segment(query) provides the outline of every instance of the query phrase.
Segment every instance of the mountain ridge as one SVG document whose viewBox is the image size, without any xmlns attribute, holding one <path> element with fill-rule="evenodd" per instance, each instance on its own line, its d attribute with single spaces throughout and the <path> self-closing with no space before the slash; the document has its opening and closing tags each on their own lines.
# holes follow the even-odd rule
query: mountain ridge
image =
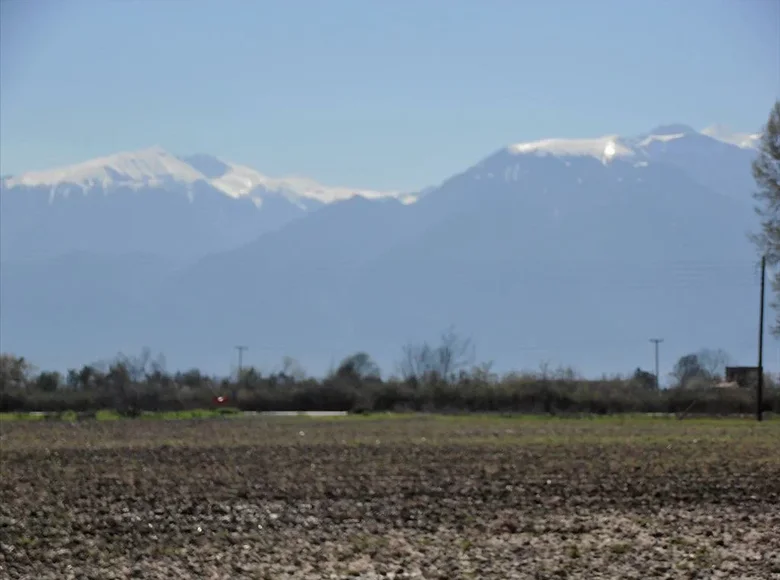
<svg viewBox="0 0 780 580">
<path fill-rule="evenodd" d="M 87 193 L 93 189 L 105 191 L 114 188 L 138 189 L 153 186 L 164 187 L 172 183 L 189 186 L 196 182 L 205 182 L 226 195 L 235 198 L 247 196 L 253 199 L 261 199 L 256 193 L 269 192 L 286 194 L 292 199 L 311 199 L 324 203 L 342 200 L 357 195 L 369 198 L 396 197 L 409 202 L 413 201 L 413 194 L 395 191 L 383 192 L 368 189 L 337 186 L 326 186 L 308 178 L 294 177 L 271 178 L 247 166 L 231 163 L 214 156 L 203 154 L 177 157 L 157 145 L 148 148 L 126 152 L 121 152 L 62 167 L 4 177 L 2 181 L 2 188 L 8 190 L 16 188 L 49 188 L 52 198 L 59 194 L 66 197 L 74 192 Z"/>
<path fill-rule="evenodd" d="M 159 196 L 151 189 L 118 196 L 114 209 L 83 215 L 75 203 L 34 206 L 32 215 L 46 207 L 50 221 L 30 220 L 29 231 L 16 244 L 31 243 L 42 230 L 61 250 L 74 231 L 95 229 L 83 241 L 87 251 L 101 250 L 116 260 L 82 255 L 12 270 L 2 281 L 3 343 L 38 362 L 79 355 L 81 362 L 147 346 L 165 353 L 171 364 L 223 370 L 235 341 L 251 346 L 259 364 L 271 364 L 290 354 L 318 373 L 335 359 L 365 349 L 388 369 L 404 344 L 432 338 L 450 326 L 476 341 L 480 358 L 495 359 L 498 368 L 528 366 L 530 355 L 575 366 L 587 374 L 612 369 L 631 370 L 643 364 L 647 336 L 665 336 L 668 360 L 706 346 L 723 347 L 741 361 L 754 351 L 754 251 L 746 235 L 755 225 L 750 193 L 750 162 L 755 151 L 671 125 L 650 133 L 620 140 L 635 155 L 603 154 L 613 135 L 570 156 L 550 151 L 548 141 L 516 151 L 504 146 L 430 189 L 409 205 L 393 197 L 373 199 L 357 196 L 304 210 L 281 195 L 264 197 L 260 212 L 246 197 L 230 200 L 203 181 L 194 182 L 206 204 L 189 203 L 184 196 Z M 141 257 L 139 250 L 158 250 L 166 244 L 178 252 L 190 249 L 191 259 L 174 267 Z M 208 155 L 194 161 L 217 178 L 228 172 Z M 278 214 L 261 229 L 254 217 Z M 75 279 L 67 284 L 51 284 L 52 277 Z"/>
<path fill-rule="evenodd" d="M 409 201 L 414 192 L 385 191 L 337 186 L 325 186 L 307 178 L 295 176 L 271 178 L 248 166 L 232 163 L 210 154 L 200 153 L 179 156 L 173 155 L 157 144 L 143 149 L 120 152 L 64 166 L 12 175 L 4 175 L 1 182 L 3 189 L 69 184 L 87 189 L 96 185 L 123 185 L 128 187 L 147 185 L 157 179 L 168 178 L 174 181 L 189 183 L 201 180 L 217 186 L 224 194 L 236 197 L 245 195 L 258 185 L 266 186 L 270 190 L 288 189 L 300 196 L 313 198 L 325 203 L 342 200 L 358 194 L 368 198 L 393 197 Z M 717 123 L 698 132 L 687 125 L 677 123 L 658 126 L 648 132 L 635 136 L 609 134 L 593 138 L 574 138 L 558 137 L 511 143 L 505 147 L 515 153 L 559 154 L 563 156 L 590 155 L 601 159 L 605 154 L 605 149 L 615 149 L 606 153 L 606 157 L 635 156 L 652 141 L 667 142 L 695 136 L 742 149 L 755 149 L 761 133 L 736 133 Z M 232 174 L 241 184 L 231 188 L 227 183 L 218 181 Z"/>
</svg>

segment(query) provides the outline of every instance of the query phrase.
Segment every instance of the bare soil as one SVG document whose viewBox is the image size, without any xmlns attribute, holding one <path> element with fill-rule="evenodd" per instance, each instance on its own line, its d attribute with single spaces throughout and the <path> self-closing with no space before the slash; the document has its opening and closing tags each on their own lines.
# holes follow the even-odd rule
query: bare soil
<svg viewBox="0 0 780 580">
<path fill-rule="evenodd" d="M 420 417 L 396 419 L 254 418 L 180 421 L 125 421 L 76 423 L 14 422 L 0 425 L 0 577 L 13 579 L 208 578 L 311 579 L 334 578 L 529 579 L 552 578 L 683 578 L 780 579 L 780 422 L 757 425 L 749 421 L 589 420 L 522 420 Z"/>
</svg>

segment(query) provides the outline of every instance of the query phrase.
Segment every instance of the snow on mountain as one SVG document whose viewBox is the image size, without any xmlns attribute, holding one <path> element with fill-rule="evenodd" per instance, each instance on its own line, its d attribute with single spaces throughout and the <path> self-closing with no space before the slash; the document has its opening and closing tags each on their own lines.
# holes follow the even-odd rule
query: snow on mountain
<svg viewBox="0 0 780 580">
<path fill-rule="evenodd" d="M 626 162 L 642 168 L 652 164 L 668 164 L 684 171 L 697 182 L 725 195 L 741 199 L 748 199 L 754 185 L 749 165 L 755 156 L 760 134 L 733 133 L 717 126 L 698 132 L 687 125 L 673 124 L 657 127 L 644 134 L 631 137 L 622 137 L 614 134 L 590 139 L 569 139 L 559 138 L 514 144 L 507 147 L 499 160 L 489 158 L 490 175 L 502 175 L 507 179 L 516 180 L 526 171 L 518 165 L 518 157 L 531 155 L 561 159 L 568 168 L 577 160 L 577 169 L 586 173 L 591 170 L 582 162 L 588 159 L 595 159 L 603 165 L 614 165 L 618 162 Z M 475 174 L 476 179 L 484 178 L 483 174 Z"/>
<path fill-rule="evenodd" d="M 652 147 L 686 139 L 698 139 L 698 145 L 702 145 L 703 141 L 710 140 L 736 146 L 742 149 L 754 149 L 762 134 L 732 133 L 717 125 L 698 132 L 686 125 L 663 125 L 640 137 L 626 138 L 617 135 L 608 135 L 596 138 L 556 138 L 512 144 L 507 148 L 510 153 L 519 154 L 551 155 L 561 157 L 574 157 L 589 156 L 604 161 L 621 158 L 652 158 Z"/>
<path fill-rule="evenodd" d="M 250 167 L 228 162 L 213 156 L 203 154 L 178 157 L 156 146 L 136 151 L 118 153 L 69 166 L 42 171 L 34 171 L 1 179 L 2 189 L 28 188 L 47 189 L 51 199 L 97 190 L 131 189 L 172 188 L 185 191 L 191 201 L 197 183 L 204 183 L 232 199 L 246 198 L 259 208 L 268 194 L 275 194 L 303 209 L 307 209 L 307 200 L 327 204 L 359 196 L 369 199 L 394 198 L 405 204 L 414 203 L 421 195 L 413 193 L 323 185 L 311 179 L 295 176 L 276 178 L 265 175 Z M 700 166 L 705 163 L 712 165 L 713 156 L 729 156 L 741 163 L 755 150 L 761 133 L 735 133 L 720 125 L 714 125 L 699 132 L 685 125 L 676 124 L 657 127 L 648 133 L 637 137 L 623 137 L 613 134 L 595 138 L 554 138 L 512 144 L 505 149 L 509 154 L 563 157 L 592 157 L 605 164 L 620 160 L 646 165 L 653 162 L 671 162 L 677 165 Z M 746 180 L 743 175 L 738 183 L 730 177 L 728 191 L 743 187 Z M 726 151 L 731 148 L 741 149 L 744 153 L 740 156 Z M 712 186 L 702 169 L 702 179 Z"/>
<path fill-rule="evenodd" d="M 753 344 L 754 250 L 745 234 L 756 224 L 750 197 L 750 163 L 755 151 L 680 125 L 667 125 L 633 137 L 609 135 L 593 139 L 549 139 L 506 146 L 404 206 L 388 193 L 384 204 L 370 201 L 350 188 L 330 188 L 302 178 L 272 179 L 248 168 L 205 155 L 178 158 L 190 170 L 179 180 L 180 168 L 167 154 L 143 167 L 191 192 L 197 203 L 147 187 L 125 194 L 71 196 L 70 203 L 48 203 L 48 190 L 75 177 L 42 180 L 42 194 L 21 189 L 3 202 L 0 250 L 15 256 L 48 256 L 49 260 L 3 268 L 0 310 L 5 311 L 0 338 L 9 349 L 27 354 L 45 367 L 67 347 L 70 365 L 122 350 L 133 352 L 146 345 L 163 352 L 178 366 L 209 366 L 224 346 L 243 340 L 277 359 L 288 353 L 307 364 L 363 349 L 390 365 L 406 341 L 426 340 L 451 325 L 479 345 L 480 355 L 517 366 L 536 365 L 541 358 L 579 366 L 584 372 L 635 368 L 646 355 L 646 337 L 663 333 L 676 339 L 671 358 L 710 344 L 713 339 L 738 359 L 748 356 Z M 137 256 L 141 252 L 190 261 L 175 273 Z M 124 159 L 94 172 L 115 179 L 142 165 Z M 353 199 L 308 212 L 294 204 L 337 201 L 347 196 Z M 262 200 L 262 211 L 251 211 L 253 195 Z M 80 252 L 77 259 L 60 256 L 66 248 Z"/>
<path fill-rule="evenodd" d="M 748 198 L 728 197 L 700 182 L 699 169 L 749 171 L 749 152 L 680 126 L 665 126 L 633 138 L 553 139 L 506 147 L 447 180 L 410 206 L 371 204 L 362 199 L 331 205 L 237 249 L 199 261 L 173 281 L 156 307 L 151 330 L 172 357 L 178 345 L 186 345 L 186 357 L 235 340 L 252 340 L 276 350 L 275 357 L 291 351 L 305 361 L 365 349 L 385 364 L 392 364 L 401 344 L 433 336 L 451 325 L 479 345 L 480 356 L 535 366 L 542 357 L 574 365 L 589 373 L 608 367 L 633 369 L 646 353 L 646 336 L 662 333 L 676 337 L 670 360 L 717 339 L 719 345 L 740 359 L 752 343 L 751 312 L 753 249 L 747 236 L 755 218 Z M 208 281 L 231 280 L 231 302 L 213 309 L 224 288 Z M 521 351 L 533 346 L 532 360 Z M 200 336 L 212 341 L 199 347 Z"/>
<path fill-rule="evenodd" d="M 218 158 L 206 155 L 198 155 L 182 158 L 202 171 L 209 179 L 212 186 L 231 197 L 237 198 L 255 193 L 259 195 L 263 192 L 276 193 L 303 207 L 307 199 L 327 204 L 348 199 L 355 196 L 360 196 L 368 199 L 395 198 L 404 203 L 413 203 L 418 198 L 415 194 L 393 191 L 382 192 L 357 188 L 325 186 L 311 179 L 296 176 L 279 178 L 269 177 L 249 167 L 223 161 Z"/>
<path fill-rule="evenodd" d="M 71 252 L 100 252 L 114 254 L 150 253 L 181 261 L 190 261 L 211 253 L 231 249 L 251 241 L 264 233 L 276 230 L 322 206 L 355 197 L 371 200 L 396 200 L 405 204 L 416 201 L 416 195 L 343 187 L 328 187 L 305 177 L 272 178 L 248 167 L 203 154 L 177 157 L 158 146 L 137 151 L 119 153 L 68 166 L 3 178 L 0 184 L 0 259 L 4 261 L 50 258 Z"/>
<path fill-rule="evenodd" d="M 525 154 L 532 153 L 538 155 L 573 156 L 588 156 L 598 158 L 605 162 L 614 158 L 629 157 L 637 154 L 616 135 L 610 135 L 593 139 L 549 139 L 525 143 L 520 143 L 509 146 L 509 151 L 518 154 Z"/>
<path fill-rule="evenodd" d="M 331 203 L 348 199 L 357 195 L 369 199 L 377 199 L 387 197 L 396 198 L 405 203 L 413 203 L 416 199 L 415 195 L 399 192 L 380 192 L 371 190 L 324 186 L 311 179 L 299 177 L 273 178 L 264 175 L 248 167 L 228 163 L 226 173 L 210 181 L 213 186 L 231 197 L 239 197 L 250 194 L 260 188 L 265 191 L 278 193 L 291 200 L 300 200 L 311 199 L 324 203 Z"/>
<path fill-rule="evenodd" d="M 189 184 L 204 178 L 202 174 L 180 159 L 155 146 L 141 151 L 119 153 L 73 165 L 44 171 L 35 171 L 4 179 L 2 185 L 7 189 L 20 186 L 31 187 L 52 187 L 52 194 L 56 190 L 66 196 L 71 192 L 73 186 L 85 191 L 96 186 L 106 189 L 112 186 L 122 186 L 132 188 L 158 186 L 173 182 Z"/>
<path fill-rule="evenodd" d="M 635 146 L 643 150 L 646 150 L 651 147 L 658 145 L 662 146 L 671 142 L 686 138 L 686 136 L 695 135 L 697 132 L 689 126 L 680 124 L 675 124 L 671 125 L 665 125 L 657 127 L 644 135 L 633 139 Z"/>
<path fill-rule="evenodd" d="M 224 175 L 230 170 L 230 166 L 223 161 L 211 155 L 202 154 L 194 154 L 180 157 L 181 160 L 187 163 L 200 172 L 209 179 L 215 179 Z"/>
<path fill-rule="evenodd" d="M 733 132 L 723 125 L 715 124 L 702 130 L 701 133 L 723 142 L 731 144 L 746 149 L 755 149 L 762 136 L 762 133 L 741 133 Z"/>
<path fill-rule="evenodd" d="M 258 208 L 262 203 L 263 192 L 279 194 L 303 208 L 307 199 L 327 203 L 344 200 L 357 195 L 370 199 L 389 197 L 396 198 L 405 203 L 413 203 L 417 198 L 412 194 L 394 191 L 383 192 L 358 188 L 325 186 L 310 179 L 298 177 L 274 178 L 262 174 L 252 168 L 227 162 L 215 157 L 200 154 L 187 157 L 177 157 L 156 146 L 138 151 L 118 153 L 69 166 L 8 177 L 2 180 L 2 189 L 25 188 L 49 188 L 51 196 L 67 196 L 74 192 L 86 193 L 95 189 L 108 190 L 122 188 L 135 190 L 171 186 L 182 187 L 191 194 L 194 183 L 204 182 L 231 198 L 249 197 Z"/>
</svg>

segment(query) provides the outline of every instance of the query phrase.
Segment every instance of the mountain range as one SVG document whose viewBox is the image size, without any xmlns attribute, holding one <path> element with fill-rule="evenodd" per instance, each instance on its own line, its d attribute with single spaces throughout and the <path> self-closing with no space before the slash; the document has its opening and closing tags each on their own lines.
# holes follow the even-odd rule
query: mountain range
<svg viewBox="0 0 780 580">
<path fill-rule="evenodd" d="M 211 252 L 237 247 L 268 231 L 278 228 L 322 205 L 358 195 L 371 199 L 388 197 L 413 202 L 413 196 L 392 192 L 384 193 L 338 187 L 326 187 L 306 178 L 272 179 L 248 167 L 223 162 L 215 157 L 201 154 L 178 158 L 157 146 L 140 151 L 117 154 L 68 167 L 4 178 L 0 184 L 3 221 L 0 236 L 2 259 L 7 260 L 54 257 L 63 253 L 80 251 L 118 253 L 144 252 L 179 260 L 192 260 Z"/>
<path fill-rule="evenodd" d="M 64 168 L 5 177 L 0 184 L 0 340 L 3 350 L 21 353 L 42 366 L 61 368 L 147 347 L 166 354 L 170 365 L 227 373 L 235 344 L 249 345 L 247 361 L 269 369 L 286 354 L 297 358 L 317 374 L 352 351 L 367 350 L 390 372 L 404 344 L 433 340 L 448 327 L 473 340 L 479 360 L 494 359 L 499 369 L 536 367 L 541 361 L 573 365 L 586 374 L 625 372 L 653 364 L 649 337 L 665 337 L 663 367 L 668 370 L 676 357 L 703 347 L 723 348 L 742 364 L 753 364 L 758 302 L 755 252 L 746 235 L 758 226 L 752 207 L 751 163 L 760 134 L 732 134 L 717 126 L 700 132 L 683 125 L 665 125 L 633 137 L 610 135 L 592 139 L 550 139 L 504 146 L 458 174 L 415 193 L 325 186 L 301 177 L 274 178 L 209 155 L 175 156 L 158 147 L 113 155 Z"/>
</svg>

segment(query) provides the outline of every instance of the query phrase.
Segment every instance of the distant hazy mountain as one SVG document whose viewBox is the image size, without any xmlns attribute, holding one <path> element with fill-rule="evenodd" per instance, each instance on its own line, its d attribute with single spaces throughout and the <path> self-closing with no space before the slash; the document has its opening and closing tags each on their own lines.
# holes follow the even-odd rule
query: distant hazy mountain
<svg viewBox="0 0 780 580">
<path fill-rule="evenodd" d="M 147 301 L 156 296 L 156 285 L 170 275 L 174 265 L 168 261 L 152 255 L 134 254 L 110 256 L 86 253 L 73 253 L 55 258 L 28 262 L 5 262 L 0 265 L 0 351 L 31 352 L 37 365 L 62 369 L 76 365 L 86 356 L 90 360 L 112 356 L 121 351 L 138 352 L 137 341 L 148 332 Z"/>
<path fill-rule="evenodd" d="M 3 260 L 22 260 L 32 258 L 47 258 L 69 252 L 154 253 L 181 260 L 188 260 L 241 245 L 264 233 L 281 227 L 321 205 L 358 195 L 369 198 L 396 197 L 409 201 L 413 196 L 327 186 L 302 178 L 269 178 L 250 168 L 229 163 L 208 155 L 194 155 L 180 159 L 155 146 L 146 150 L 117 154 L 64 168 L 3 178 L 0 184 L 0 254 Z"/>
<path fill-rule="evenodd" d="M 406 342 L 434 338 L 450 325 L 475 340 L 480 358 L 495 359 L 501 368 L 537 366 L 541 360 L 574 364 L 587 373 L 626 371 L 652 363 L 648 337 L 665 337 L 663 367 L 669 368 L 677 356 L 704 347 L 721 347 L 746 364 L 753 364 L 757 302 L 754 252 L 745 235 L 756 226 L 751 204 L 750 164 L 755 140 L 700 133 L 683 126 L 665 126 L 636 137 L 607 136 L 594 139 L 553 139 L 504 147 L 410 203 L 396 195 L 318 197 L 327 206 L 268 231 L 252 241 L 207 256 L 182 269 L 166 269 L 135 257 L 115 258 L 124 269 L 145 272 L 148 284 L 132 285 L 133 276 L 117 273 L 117 263 L 57 267 L 39 264 L 2 283 L 15 289 L 2 305 L 16 311 L 0 328 L 4 346 L 44 363 L 61 359 L 63 333 L 77 335 L 82 360 L 146 344 L 165 353 L 172 365 L 198 365 L 217 372 L 227 370 L 233 343 L 249 344 L 254 361 L 267 364 L 289 353 L 317 372 L 350 351 L 367 349 L 388 369 Z M 218 184 L 237 183 L 237 170 L 206 155 L 177 160 L 202 177 L 191 181 L 220 191 Z M 48 271 L 66 279 L 73 269 L 102 279 L 101 285 L 61 288 L 41 283 Z M 48 319 L 59 305 L 71 312 L 56 328 L 57 340 L 47 338 Z M 263 190 L 253 189 L 265 208 L 269 189 L 293 205 L 302 200 L 266 183 Z M 23 298 L 27 286 L 39 286 L 35 299 Z M 108 318 L 113 303 L 120 312 Z"/>
<path fill-rule="evenodd" d="M 633 140 L 632 147 L 641 151 L 650 161 L 667 163 L 682 169 L 696 181 L 714 190 L 739 199 L 744 199 L 752 194 L 755 184 L 752 177 L 751 166 L 760 134 L 735 134 L 720 126 L 714 126 L 706 129 L 699 133 L 684 125 L 669 125 L 656 128 L 648 134 Z"/>
</svg>

